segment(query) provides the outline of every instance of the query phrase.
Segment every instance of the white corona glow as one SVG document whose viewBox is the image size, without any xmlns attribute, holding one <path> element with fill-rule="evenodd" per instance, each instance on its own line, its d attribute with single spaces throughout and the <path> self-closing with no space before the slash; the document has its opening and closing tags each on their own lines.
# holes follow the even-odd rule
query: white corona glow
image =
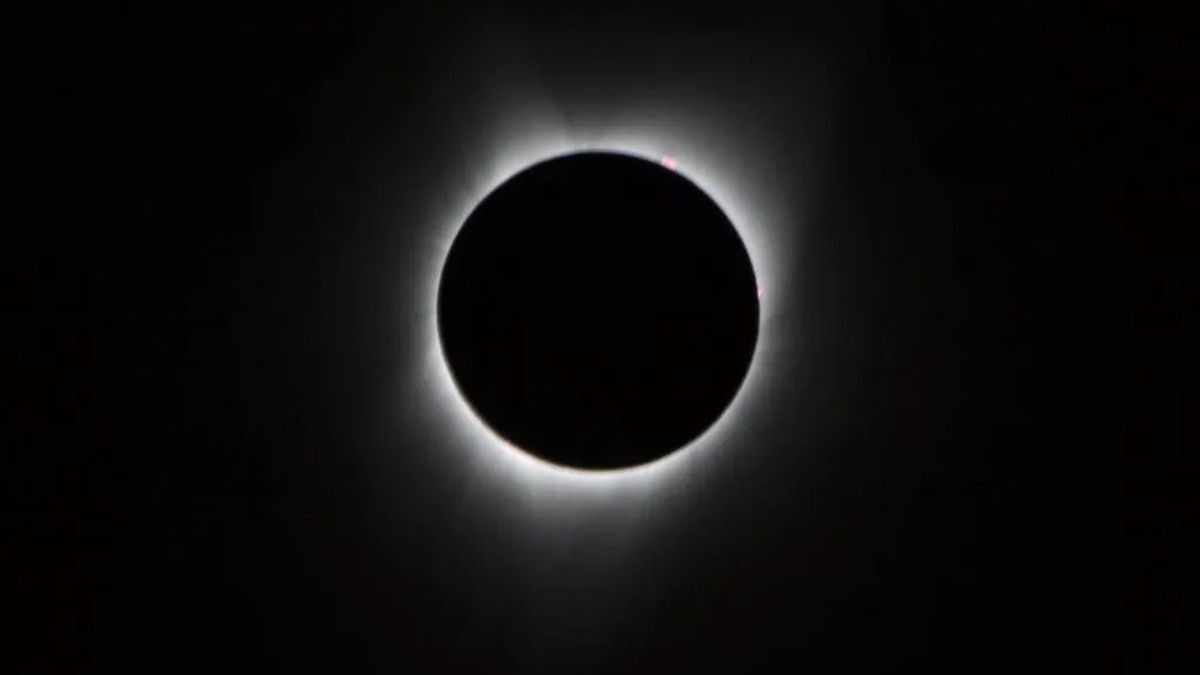
<svg viewBox="0 0 1200 675">
<path fill-rule="evenodd" d="M 450 452 L 476 490 L 505 494 L 537 515 L 553 520 L 568 516 L 573 508 L 618 503 L 635 506 L 640 496 L 657 501 L 703 479 L 717 450 L 751 431 L 749 408 L 763 403 L 761 393 L 768 383 L 781 346 L 772 339 L 779 294 L 764 298 L 762 287 L 782 288 L 794 224 L 787 199 L 766 200 L 773 187 L 768 159 L 756 166 L 744 160 L 747 152 L 769 150 L 767 142 L 741 144 L 702 123 L 680 120 L 665 127 L 615 123 L 568 130 L 557 117 L 520 114 L 515 134 L 495 133 L 494 146 L 473 164 L 474 173 L 464 178 L 429 215 L 428 236 L 414 254 L 423 264 L 406 272 L 412 276 L 402 286 L 412 293 L 416 317 L 405 329 L 419 331 L 423 354 L 420 358 L 422 392 L 416 399 L 421 419 L 433 431 L 440 452 Z M 507 442 L 478 417 L 458 390 L 446 363 L 437 330 L 436 303 L 443 264 L 458 230 L 481 200 L 498 186 L 526 168 L 551 158 L 588 151 L 618 152 L 658 163 L 669 157 L 676 171 L 696 184 L 721 208 L 738 232 L 754 267 L 759 303 L 759 331 L 754 355 L 739 391 L 721 415 L 702 435 L 674 452 L 647 464 L 614 470 L 582 470 L 549 463 Z M 703 139 L 720 139 L 706 145 Z"/>
</svg>

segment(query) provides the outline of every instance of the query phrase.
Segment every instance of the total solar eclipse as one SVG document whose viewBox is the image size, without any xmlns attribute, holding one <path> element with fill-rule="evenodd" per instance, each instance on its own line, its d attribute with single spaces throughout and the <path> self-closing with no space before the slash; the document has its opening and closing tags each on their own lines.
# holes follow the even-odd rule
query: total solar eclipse
<svg viewBox="0 0 1200 675">
<path fill-rule="evenodd" d="M 708 194 L 668 165 L 617 153 L 587 152 L 549 159 L 519 172 L 487 195 L 472 211 L 453 240 L 442 269 L 437 298 L 437 324 L 440 343 L 453 380 L 464 399 L 487 426 L 515 446 L 550 463 L 583 469 L 614 469 L 645 464 L 684 447 L 713 425 L 736 395 L 751 363 L 758 334 L 759 310 L 756 278 L 747 252 L 732 223 Z"/>
</svg>

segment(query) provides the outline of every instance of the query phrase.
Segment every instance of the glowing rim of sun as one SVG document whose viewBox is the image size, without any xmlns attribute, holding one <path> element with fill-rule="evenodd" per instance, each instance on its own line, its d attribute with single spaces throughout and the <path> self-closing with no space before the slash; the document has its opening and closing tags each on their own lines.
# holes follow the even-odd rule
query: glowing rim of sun
<svg viewBox="0 0 1200 675">
<path fill-rule="evenodd" d="M 461 459 L 469 465 L 535 487 L 610 494 L 614 488 L 656 487 L 679 478 L 700 462 L 708 459 L 738 431 L 747 406 L 755 405 L 770 374 L 768 361 L 774 352 L 770 327 L 778 306 L 769 289 L 778 288 L 780 248 L 770 235 L 780 231 L 780 222 L 764 222 L 763 216 L 756 216 L 746 201 L 752 190 L 735 189 L 736 175 L 721 171 L 722 157 L 689 151 L 629 134 L 605 134 L 586 139 L 571 139 L 547 133 L 540 139 L 515 142 L 505 151 L 494 154 L 491 165 L 477 170 L 470 185 L 463 185 L 450 199 L 447 212 L 434 216 L 432 250 L 423 259 L 431 261 L 431 269 L 422 270 L 421 309 L 417 328 L 422 336 L 428 410 L 455 439 L 466 456 Z M 737 230 L 755 271 L 759 301 L 759 331 L 751 362 L 739 389 L 723 412 L 707 429 L 689 443 L 653 461 L 631 467 L 598 470 L 574 468 L 544 461 L 504 439 L 477 415 L 459 391 L 445 359 L 437 326 L 436 308 L 443 264 L 458 232 L 478 203 L 505 181 L 526 168 L 550 159 L 585 152 L 620 153 L 660 164 L 685 177 L 712 198 Z"/>
</svg>

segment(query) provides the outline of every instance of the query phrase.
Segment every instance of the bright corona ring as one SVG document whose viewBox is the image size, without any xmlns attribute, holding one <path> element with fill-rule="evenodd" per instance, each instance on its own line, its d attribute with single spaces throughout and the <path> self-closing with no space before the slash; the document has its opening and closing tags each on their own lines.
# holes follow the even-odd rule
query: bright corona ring
<svg viewBox="0 0 1200 675">
<path fill-rule="evenodd" d="M 496 152 L 497 160 L 461 187 L 438 232 L 420 287 L 426 303 L 418 326 L 426 335 L 425 418 L 447 432 L 446 443 L 473 476 L 483 473 L 506 482 L 525 497 L 586 499 L 638 494 L 661 488 L 712 462 L 717 450 L 748 429 L 744 414 L 753 406 L 768 376 L 770 359 L 777 351 L 770 331 L 776 308 L 767 289 L 777 286 L 785 237 L 767 237 L 787 231 L 788 214 L 774 208 L 753 215 L 748 203 L 765 194 L 766 188 L 747 181 L 745 167 L 730 173 L 723 171 L 719 149 L 692 155 L 680 150 L 682 143 L 649 142 L 626 133 L 597 133 L 574 141 L 550 132 L 535 140 L 528 137 Z M 547 161 L 585 153 L 598 153 L 640 161 L 666 174 L 679 176 L 695 187 L 727 218 L 750 268 L 749 293 L 755 309 L 755 336 L 739 383 L 731 397 L 698 433 L 656 457 L 573 463 L 571 458 L 549 456 L 545 448 L 565 442 L 562 433 L 548 444 L 526 449 L 508 428 L 492 419 L 464 392 L 455 376 L 467 367 L 451 363 L 441 332 L 438 310 L 446 265 L 451 259 L 457 238 L 478 206 L 511 178 Z M 621 325 L 620 301 L 609 314 L 590 315 L 580 307 L 546 308 L 574 312 L 574 321 L 562 325 L 576 329 L 574 336 L 584 335 L 588 319 L 606 326 L 603 316 L 616 317 L 611 325 Z M 593 408 L 592 424 L 604 419 L 606 387 L 576 393 L 584 411 Z M 562 287 L 555 278 L 541 278 L 532 287 L 539 303 L 554 295 L 562 301 Z M 636 287 L 658 297 L 664 309 L 671 305 L 662 288 L 642 287 L 633 276 L 616 281 L 627 294 Z M 667 431 L 643 428 L 634 430 L 636 438 L 663 438 Z M 630 312 L 645 318 L 651 305 L 637 304 Z M 591 269 L 610 269 L 592 259 Z M 680 250 L 688 249 L 685 236 L 678 240 Z M 600 343 L 600 353 L 623 355 L 620 350 L 605 351 Z M 627 370 L 616 379 L 637 377 Z M 546 264 L 563 266 L 567 257 Z M 603 291 L 603 285 L 591 289 L 594 295 Z M 576 242 L 576 250 L 588 248 Z M 612 332 L 603 337 L 620 338 Z"/>
</svg>

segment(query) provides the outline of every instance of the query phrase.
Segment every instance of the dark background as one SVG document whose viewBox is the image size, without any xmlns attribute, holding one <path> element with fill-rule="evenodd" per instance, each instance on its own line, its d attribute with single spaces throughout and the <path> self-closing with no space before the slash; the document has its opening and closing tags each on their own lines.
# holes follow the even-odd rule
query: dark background
<svg viewBox="0 0 1200 675">
<path fill-rule="evenodd" d="M 1195 260 L 1179 205 L 1194 198 L 1168 158 L 1192 123 L 1177 105 L 1195 71 L 1182 54 L 1183 26 L 1167 17 L 1079 14 L 1021 3 L 879 3 L 721 9 L 602 3 L 501 6 L 213 3 L 64 12 L 27 66 L 37 70 L 46 169 L 60 189 L 43 200 L 34 256 L 15 256 L 8 270 L 17 322 L 32 330 L 37 348 L 17 360 L 22 394 L 11 410 L 18 467 L 8 475 L 18 526 L 5 549 L 19 564 L 21 672 L 238 669 L 363 672 L 778 672 L 785 669 L 1190 672 L 1196 664 L 1194 399 L 1196 290 L 1185 273 Z M 484 497 L 463 497 L 465 480 L 427 422 L 385 405 L 398 373 L 412 373 L 418 345 L 390 327 L 388 269 L 416 263 L 417 217 L 456 168 L 488 148 L 487 62 L 517 44 L 546 90 L 572 114 L 606 114 L 629 90 L 664 91 L 663 100 L 741 100 L 755 114 L 718 120 L 725 134 L 764 133 L 777 156 L 736 160 L 784 166 L 769 191 L 804 194 L 806 216 L 789 239 L 789 282 L 775 327 L 783 345 L 752 434 L 730 443 L 705 479 L 678 487 L 668 515 L 610 524 L 602 507 L 546 526 L 505 507 L 482 476 Z M 787 160 L 813 137 L 807 87 L 787 85 L 818 71 L 829 100 L 813 174 L 792 176 Z M 389 235 L 377 229 L 383 205 L 397 214 Z M 612 555 L 618 527 L 639 543 Z"/>
</svg>

